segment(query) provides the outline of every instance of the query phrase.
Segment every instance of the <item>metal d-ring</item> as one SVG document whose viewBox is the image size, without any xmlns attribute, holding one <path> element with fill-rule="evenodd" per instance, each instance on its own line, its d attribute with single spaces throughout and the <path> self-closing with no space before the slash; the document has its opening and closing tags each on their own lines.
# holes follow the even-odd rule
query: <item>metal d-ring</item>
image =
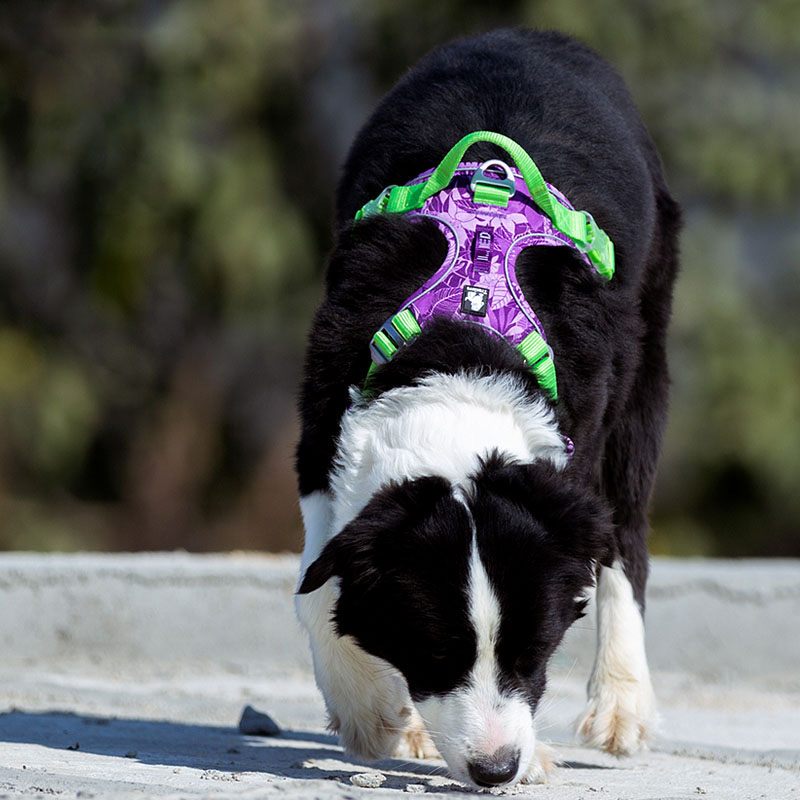
<svg viewBox="0 0 800 800">
<path fill-rule="evenodd" d="M 489 185 L 506 187 L 513 194 L 516 190 L 516 181 L 513 173 L 511 169 L 506 163 L 499 159 L 491 159 L 480 164 L 473 174 L 470 181 L 470 189 L 474 193 L 476 185 L 480 183 Z M 493 167 L 497 167 L 502 169 L 505 177 L 499 177 L 487 174 L 487 170 Z"/>
</svg>

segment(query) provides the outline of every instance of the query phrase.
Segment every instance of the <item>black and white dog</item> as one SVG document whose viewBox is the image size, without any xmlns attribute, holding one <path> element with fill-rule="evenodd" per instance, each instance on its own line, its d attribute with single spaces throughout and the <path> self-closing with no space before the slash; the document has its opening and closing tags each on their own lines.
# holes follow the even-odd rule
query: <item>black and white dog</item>
<svg viewBox="0 0 800 800">
<path fill-rule="evenodd" d="M 615 754 L 633 753 L 647 741 L 656 713 L 645 653 L 643 617 L 647 572 L 647 510 L 666 417 L 668 386 L 665 341 L 677 264 L 678 209 L 665 183 L 658 155 L 620 77 L 597 53 L 561 34 L 505 29 L 450 44 L 431 52 L 389 92 L 358 136 L 346 162 L 337 197 L 337 239 L 327 270 L 326 293 L 311 330 L 301 402 L 302 434 L 296 458 L 306 534 L 296 609 L 311 639 L 315 672 L 331 721 L 347 751 L 366 758 L 442 754 L 455 778 L 484 787 L 538 779 L 550 766 L 548 750 L 536 741 L 533 716 L 545 688 L 547 662 L 572 623 L 580 617 L 595 582 L 598 608 L 597 654 L 580 731 L 588 741 Z M 514 349 L 476 325 L 444 318 L 432 325 L 375 373 L 368 396 L 361 392 L 370 363 L 369 340 L 399 305 L 443 263 L 448 247 L 436 224 L 387 214 L 352 222 L 357 210 L 389 184 L 403 184 L 435 165 L 460 137 L 475 130 L 499 131 L 517 141 L 576 208 L 589 210 L 616 245 L 616 276 L 605 282 L 568 247 L 530 246 L 518 259 L 517 272 L 525 296 L 543 322 L 558 365 L 560 400 L 553 404 Z M 477 158 L 490 159 L 504 154 L 490 144 L 475 146 Z M 563 435 L 574 439 L 574 457 L 564 456 Z"/>
</svg>

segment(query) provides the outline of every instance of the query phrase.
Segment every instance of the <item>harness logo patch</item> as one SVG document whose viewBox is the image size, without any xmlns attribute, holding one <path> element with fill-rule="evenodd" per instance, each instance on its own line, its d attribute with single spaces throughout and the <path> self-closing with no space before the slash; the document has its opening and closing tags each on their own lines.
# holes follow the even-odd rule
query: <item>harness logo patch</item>
<svg viewBox="0 0 800 800">
<path fill-rule="evenodd" d="M 488 289 L 481 287 L 468 285 L 463 288 L 460 310 L 464 313 L 479 316 L 485 316 L 487 312 L 489 293 Z"/>
</svg>

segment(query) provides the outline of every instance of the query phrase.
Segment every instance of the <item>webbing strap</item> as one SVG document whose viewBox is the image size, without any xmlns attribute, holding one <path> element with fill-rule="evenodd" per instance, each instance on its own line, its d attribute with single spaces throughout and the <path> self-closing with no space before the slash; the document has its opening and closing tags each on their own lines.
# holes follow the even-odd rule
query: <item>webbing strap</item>
<svg viewBox="0 0 800 800">
<path fill-rule="evenodd" d="M 371 382 L 379 366 L 390 361 L 402 346 L 411 342 L 421 333 L 421 329 L 411 309 L 405 309 L 391 317 L 373 337 L 370 346 L 373 357 L 364 384 L 364 395 L 371 394 Z M 552 350 L 538 331 L 532 331 L 516 348 L 544 391 L 554 402 L 558 401 L 556 370 Z"/>
<path fill-rule="evenodd" d="M 613 243 L 588 212 L 567 208 L 552 194 L 534 161 L 523 148 L 511 139 L 502 134 L 486 131 L 477 131 L 467 135 L 452 147 L 426 181 L 420 184 L 387 187 L 376 199 L 369 202 L 355 215 L 357 220 L 374 213 L 403 213 L 420 208 L 429 198 L 449 185 L 459 164 L 467 150 L 476 143 L 483 142 L 494 144 L 504 149 L 514 160 L 530 192 L 532 199 L 558 230 L 570 238 L 579 250 L 587 255 L 600 275 L 609 280 L 613 277 L 615 268 Z"/>
<path fill-rule="evenodd" d="M 488 183 L 478 183 L 474 186 L 473 193 L 473 197 L 476 204 L 488 204 L 503 207 L 507 207 L 509 199 L 514 192 L 503 186 L 495 186 Z"/>
</svg>

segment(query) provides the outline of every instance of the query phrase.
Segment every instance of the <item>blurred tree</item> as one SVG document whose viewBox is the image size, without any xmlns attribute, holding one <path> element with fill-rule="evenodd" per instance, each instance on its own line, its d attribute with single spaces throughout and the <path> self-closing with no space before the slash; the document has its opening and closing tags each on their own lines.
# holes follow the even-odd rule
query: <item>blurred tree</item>
<svg viewBox="0 0 800 800">
<path fill-rule="evenodd" d="M 655 548 L 666 553 L 800 555 L 800 497 L 794 489 L 800 469 L 800 324 L 795 310 L 800 292 L 800 136 L 800 49 L 797 44 L 800 7 L 794 0 L 747 2 L 521 0 L 491 5 L 470 1 L 313 0 L 89 0 L 68 4 L 7 0 L 0 11 L 0 548 L 295 548 L 300 543 L 291 462 L 295 428 L 293 402 L 306 325 L 316 300 L 329 234 L 332 189 L 348 143 L 378 98 L 417 57 L 448 38 L 511 23 L 557 28 L 576 34 L 607 56 L 623 73 L 664 156 L 668 174 L 687 211 L 683 277 L 678 290 L 672 346 L 674 381 L 673 413 L 655 505 Z"/>
</svg>

